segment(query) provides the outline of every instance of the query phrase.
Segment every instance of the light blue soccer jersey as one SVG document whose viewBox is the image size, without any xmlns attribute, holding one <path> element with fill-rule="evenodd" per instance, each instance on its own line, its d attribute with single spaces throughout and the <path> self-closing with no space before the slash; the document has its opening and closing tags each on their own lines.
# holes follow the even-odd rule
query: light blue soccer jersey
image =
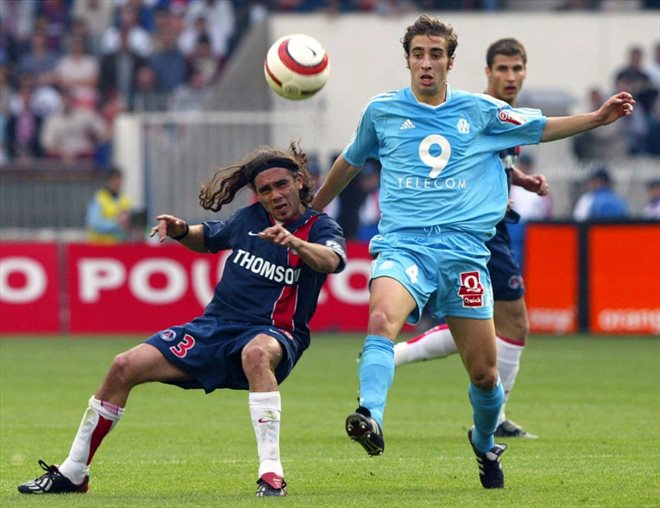
<svg viewBox="0 0 660 508">
<path fill-rule="evenodd" d="M 495 224 L 504 216 L 508 199 L 507 181 L 499 156 L 500 151 L 514 146 L 539 143 L 547 120 L 538 109 L 512 108 L 506 103 L 484 94 L 475 94 L 453 89 L 447 84 L 447 99 L 442 105 L 432 106 L 419 102 L 409 87 L 372 98 L 364 110 L 357 128 L 343 155 L 349 164 L 359 168 L 376 153 L 382 165 L 380 197 L 381 220 L 379 226 L 380 233 L 387 233 L 407 228 L 438 226 L 467 231 L 483 236 L 492 236 Z"/>
</svg>

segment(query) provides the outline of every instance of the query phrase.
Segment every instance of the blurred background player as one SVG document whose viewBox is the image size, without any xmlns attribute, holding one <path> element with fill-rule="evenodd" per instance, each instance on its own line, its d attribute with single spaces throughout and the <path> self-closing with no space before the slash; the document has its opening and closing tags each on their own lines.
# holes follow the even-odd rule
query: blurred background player
<svg viewBox="0 0 660 508">
<path fill-rule="evenodd" d="M 122 171 L 117 168 L 110 168 L 105 176 L 105 182 L 103 187 L 95 192 L 87 207 L 86 222 L 89 243 L 97 244 L 115 244 L 127 240 L 130 227 L 131 200 L 128 196 L 122 193 L 123 177 Z"/>
<path fill-rule="evenodd" d="M 515 383 L 529 330 L 526 305 L 524 298 L 524 286 L 520 268 L 512 249 L 507 223 L 519 221 L 518 213 L 508 210 L 503 220 L 497 224 L 495 236 L 485 244 L 492 254 L 487 266 L 490 273 L 493 289 L 498 369 L 505 394 L 505 400 L 499 415 L 495 437 L 521 437 L 532 438 L 537 437 L 525 431 L 517 424 L 505 417 L 505 404 Z M 513 108 L 526 76 L 527 55 L 524 47 L 517 39 L 507 38 L 496 41 L 488 48 L 486 58 L 487 94 L 509 103 Z M 441 324 L 405 342 L 397 343 L 394 348 L 396 367 L 418 361 L 442 358 L 459 352 L 447 324 Z M 513 183 L 542 196 L 547 194 L 548 186 L 544 175 L 527 174 L 514 168 L 518 158 L 519 149 L 515 147 L 500 153 L 502 164 Z"/>
<path fill-rule="evenodd" d="M 162 241 L 169 236 L 193 251 L 206 254 L 232 249 L 212 299 L 202 315 L 185 324 L 162 330 L 142 343 L 116 357 L 100 387 L 90 400 L 68 456 L 59 467 L 38 461 L 45 472 L 40 478 L 19 485 L 18 490 L 24 494 L 85 493 L 88 489 L 90 464 L 98 447 L 122 416 L 131 388 L 143 383 L 158 381 L 190 389 L 204 389 L 206 393 L 222 388 L 249 390 L 248 403 L 257 443 L 259 462 L 258 496 L 285 496 L 286 490 L 279 446 L 281 403 L 279 388 L 310 344 L 309 322 L 315 310 L 320 290 L 328 274 L 342 271 L 346 262 L 344 241 L 339 227 L 334 220 L 309 208 L 312 181 L 305 164 L 305 156 L 294 144 L 289 152 L 264 147 L 256 151 L 237 164 L 218 169 L 200 190 L 200 204 L 205 209 L 217 212 L 232 201 L 238 192 L 249 186 L 256 194 L 257 202 L 241 209 L 226 221 L 210 221 L 190 226 L 185 221 L 170 215 L 157 215 L 158 224 L 150 232 Z"/>
</svg>

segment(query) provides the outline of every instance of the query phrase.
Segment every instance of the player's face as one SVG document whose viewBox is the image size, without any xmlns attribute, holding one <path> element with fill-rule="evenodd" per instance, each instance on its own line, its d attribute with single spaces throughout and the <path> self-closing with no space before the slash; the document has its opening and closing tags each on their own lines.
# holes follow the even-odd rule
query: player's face
<svg viewBox="0 0 660 508">
<path fill-rule="evenodd" d="M 448 70 L 452 68 L 454 59 L 449 57 L 447 40 L 438 36 L 419 35 L 412 38 L 407 63 L 411 76 L 411 87 L 418 100 L 425 103 L 435 105 L 442 103 L 445 99 Z"/>
<path fill-rule="evenodd" d="M 526 75 L 526 67 L 521 56 L 518 55 L 510 56 L 496 54 L 492 66 L 486 68 L 486 72 L 488 83 L 487 93 L 496 98 L 507 102 L 513 106 L 523 85 Z"/>
<path fill-rule="evenodd" d="M 258 200 L 269 214 L 277 221 L 284 222 L 288 222 L 304 212 L 304 207 L 301 203 L 300 198 L 300 191 L 302 187 L 302 180 L 299 174 L 295 176 L 288 169 L 282 168 L 272 168 L 259 173 L 255 179 L 254 183 L 256 195 Z"/>
</svg>

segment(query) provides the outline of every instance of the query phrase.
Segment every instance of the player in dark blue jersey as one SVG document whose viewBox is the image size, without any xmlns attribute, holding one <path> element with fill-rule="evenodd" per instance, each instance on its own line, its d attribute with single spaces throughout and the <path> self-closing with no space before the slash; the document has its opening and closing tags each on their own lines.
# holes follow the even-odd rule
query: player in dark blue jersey
<svg viewBox="0 0 660 508">
<path fill-rule="evenodd" d="M 503 219 L 497 224 L 495 236 L 486 243 L 491 255 L 487 267 L 490 274 L 493 290 L 498 369 L 505 394 L 505 400 L 499 415 L 495 437 L 510 437 L 533 438 L 537 437 L 523 430 L 521 426 L 506 418 L 505 405 L 512 390 L 520 367 L 520 359 L 524 349 L 529 329 L 522 274 L 513 252 L 506 223 L 518 222 L 518 215 L 510 208 Z M 486 56 L 487 94 L 504 101 L 513 106 L 526 78 L 527 55 L 524 46 L 515 39 L 507 38 L 496 41 L 488 47 Z M 396 344 L 394 349 L 396 366 L 414 362 L 446 357 L 459 351 L 447 325 L 442 323 L 404 342 Z M 526 175 L 515 168 L 520 150 L 516 147 L 499 152 L 504 170 L 516 184 L 540 195 L 546 195 L 549 189 L 545 177 L 541 175 Z"/>
<path fill-rule="evenodd" d="M 625 91 L 610 97 L 596 112 L 568 117 L 545 118 L 538 110 L 517 108 L 485 94 L 473 94 L 452 88 L 447 81 L 458 40 L 451 26 L 423 14 L 407 30 L 402 40 L 411 86 L 373 97 L 363 111 L 352 139 L 333 165 L 312 203 L 313 209 L 323 209 L 349 184 L 369 157 L 376 153 L 381 163 L 379 234 L 370 241 L 370 251 L 374 258 L 370 281 L 369 321 L 359 366 L 359 407 L 345 419 L 345 429 L 350 438 L 360 444 L 370 456 L 384 452 L 383 418 L 389 390 L 394 377 L 394 342 L 405 322 L 416 323 L 425 307 L 437 319 L 445 318 L 453 334 L 470 379 L 468 390 L 474 425 L 467 434 L 479 466 L 479 476 L 483 488 L 502 488 L 505 482 L 499 458 L 507 446 L 494 443 L 494 433 L 505 394 L 497 370 L 496 342 L 490 276 L 486 267 L 490 254 L 484 243 L 492 237 L 507 208 L 508 189 L 498 152 L 509 147 L 557 140 L 604 125 L 631 114 L 636 101 Z"/>
<path fill-rule="evenodd" d="M 333 219 L 308 207 L 312 197 L 312 180 L 305 163 L 306 157 L 293 143 L 288 152 L 263 146 L 237 164 L 219 169 L 200 190 L 200 203 L 203 208 L 215 211 L 232 202 L 237 192 L 247 186 L 256 194 L 257 202 L 238 211 L 228 221 L 211 221 L 193 225 L 171 215 L 159 215 L 151 233 L 162 241 L 169 236 L 195 252 L 205 253 L 231 250 L 221 280 L 203 314 L 182 325 L 172 326 L 153 335 L 143 343 L 116 357 L 100 387 L 90 400 L 68 456 L 60 466 L 39 463 L 47 473 L 18 487 L 20 493 L 39 494 L 88 491 L 89 465 L 102 440 L 121 418 L 130 391 L 135 385 L 156 381 L 177 385 L 184 388 L 199 388 L 208 393 L 218 388 L 247 389 L 250 413 L 256 437 L 259 464 L 257 496 L 283 496 L 287 492 L 279 449 L 281 403 L 279 386 L 287 377 L 310 343 L 309 321 L 314 313 L 319 293 L 327 275 L 341 271 L 346 264 L 345 245 L 341 229 Z"/>
</svg>

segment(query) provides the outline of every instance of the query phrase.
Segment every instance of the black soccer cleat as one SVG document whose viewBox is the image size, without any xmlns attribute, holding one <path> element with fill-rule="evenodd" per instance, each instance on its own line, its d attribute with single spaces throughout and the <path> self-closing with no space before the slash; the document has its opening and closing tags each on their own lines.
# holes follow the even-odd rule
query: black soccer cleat
<svg viewBox="0 0 660 508">
<path fill-rule="evenodd" d="M 510 420 L 505 420 L 497 426 L 494 435 L 495 437 L 504 438 L 515 438 L 532 439 L 536 439 L 539 437 L 524 430 L 521 426 Z"/>
<path fill-rule="evenodd" d="M 483 487 L 487 489 L 504 488 L 504 475 L 499 458 L 508 446 L 504 444 L 495 444 L 489 451 L 484 453 L 478 450 L 472 441 L 472 434 L 474 426 L 468 432 L 468 438 L 476 458 L 479 468 L 480 480 Z"/>
<path fill-rule="evenodd" d="M 280 497 L 288 495 L 286 489 L 287 485 L 283 478 L 274 473 L 266 473 L 261 476 L 257 482 L 258 488 L 256 492 L 256 496 L 259 497 L 276 496 Z"/>
<path fill-rule="evenodd" d="M 75 484 L 61 474 L 56 465 L 47 465 L 43 460 L 39 460 L 39 465 L 46 473 L 34 480 L 29 481 L 18 486 L 18 491 L 23 494 L 51 494 L 74 493 L 86 493 L 88 490 L 89 476 L 85 476 L 84 480 L 80 485 Z"/>
<path fill-rule="evenodd" d="M 349 415 L 346 419 L 345 425 L 346 431 L 351 440 L 358 442 L 370 456 L 374 456 L 381 455 L 384 450 L 384 441 L 382 429 L 377 421 L 371 417 L 370 411 L 366 408 L 359 406 L 355 412 Z"/>
</svg>

